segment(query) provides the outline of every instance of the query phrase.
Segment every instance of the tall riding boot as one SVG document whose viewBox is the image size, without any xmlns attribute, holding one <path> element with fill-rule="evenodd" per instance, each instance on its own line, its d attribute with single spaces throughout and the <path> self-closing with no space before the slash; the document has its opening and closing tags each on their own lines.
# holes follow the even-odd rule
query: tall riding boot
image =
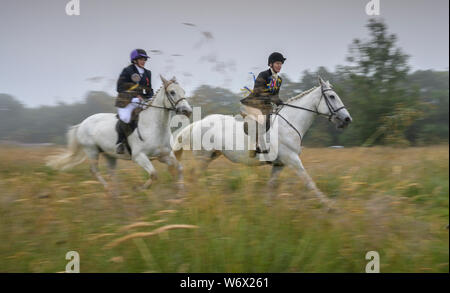
<svg viewBox="0 0 450 293">
<path fill-rule="evenodd" d="M 269 153 L 269 148 L 267 147 L 264 134 L 268 135 L 267 134 L 270 127 L 270 114 L 268 114 L 266 115 L 265 128 L 265 132 L 261 135 L 259 137 L 258 133 L 258 129 L 257 132 L 256 138 L 257 144 L 256 149 L 256 153 L 259 153 L 264 154 Z M 257 130 L 259 127 L 263 127 L 260 125 L 258 125 Z"/>
<path fill-rule="evenodd" d="M 130 124 L 126 123 L 119 119 L 116 125 L 116 129 L 118 133 L 117 147 L 116 152 L 118 154 L 124 154 L 125 152 L 125 147 L 127 148 L 130 153 L 130 148 L 128 145 L 127 141 L 127 137 L 131 134 L 134 129 Z"/>
</svg>

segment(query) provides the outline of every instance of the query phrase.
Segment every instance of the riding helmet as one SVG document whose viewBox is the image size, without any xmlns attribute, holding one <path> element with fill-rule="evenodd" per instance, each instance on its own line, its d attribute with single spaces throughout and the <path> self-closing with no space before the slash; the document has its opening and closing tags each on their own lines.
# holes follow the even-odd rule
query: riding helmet
<svg viewBox="0 0 450 293">
<path fill-rule="evenodd" d="M 274 52 L 269 56 L 268 61 L 268 65 L 269 65 L 275 62 L 279 61 L 283 63 L 286 59 L 281 53 L 277 52 Z"/>
<path fill-rule="evenodd" d="M 150 58 L 147 54 L 145 50 L 141 49 L 136 49 L 132 51 L 130 55 L 131 62 L 133 62 L 135 59 L 143 57 L 146 58 Z"/>
</svg>

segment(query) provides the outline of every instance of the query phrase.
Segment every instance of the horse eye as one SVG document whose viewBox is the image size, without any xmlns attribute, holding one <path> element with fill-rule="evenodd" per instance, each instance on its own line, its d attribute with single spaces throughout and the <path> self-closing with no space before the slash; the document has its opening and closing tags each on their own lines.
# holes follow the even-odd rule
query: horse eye
<svg viewBox="0 0 450 293">
<path fill-rule="evenodd" d="M 333 95 L 328 96 L 332 99 L 334 99 L 336 97 Z"/>
<path fill-rule="evenodd" d="M 171 96 L 172 95 L 175 95 L 175 91 L 170 91 Z"/>
</svg>

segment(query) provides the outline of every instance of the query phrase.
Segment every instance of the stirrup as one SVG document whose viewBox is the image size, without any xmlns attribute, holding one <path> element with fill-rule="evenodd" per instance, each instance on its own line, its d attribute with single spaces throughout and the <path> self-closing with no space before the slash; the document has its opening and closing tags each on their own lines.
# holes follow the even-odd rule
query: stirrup
<svg viewBox="0 0 450 293">
<path fill-rule="evenodd" d="M 257 146 L 255 152 L 256 153 L 262 154 L 266 154 L 270 152 L 270 151 L 269 149 L 261 150 L 259 146 Z"/>
<path fill-rule="evenodd" d="M 125 147 L 124 142 L 120 142 L 117 146 L 116 151 L 117 154 L 124 154 L 125 152 Z"/>
</svg>

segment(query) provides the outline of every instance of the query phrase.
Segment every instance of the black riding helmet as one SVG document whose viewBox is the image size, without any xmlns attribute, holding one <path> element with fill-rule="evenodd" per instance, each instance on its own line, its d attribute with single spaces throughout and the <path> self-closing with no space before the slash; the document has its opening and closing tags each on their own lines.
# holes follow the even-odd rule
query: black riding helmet
<svg viewBox="0 0 450 293">
<path fill-rule="evenodd" d="M 275 62 L 279 61 L 283 63 L 286 59 L 281 53 L 277 52 L 274 52 L 269 56 L 268 61 L 268 65 L 269 65 Z"/>
</svg>

